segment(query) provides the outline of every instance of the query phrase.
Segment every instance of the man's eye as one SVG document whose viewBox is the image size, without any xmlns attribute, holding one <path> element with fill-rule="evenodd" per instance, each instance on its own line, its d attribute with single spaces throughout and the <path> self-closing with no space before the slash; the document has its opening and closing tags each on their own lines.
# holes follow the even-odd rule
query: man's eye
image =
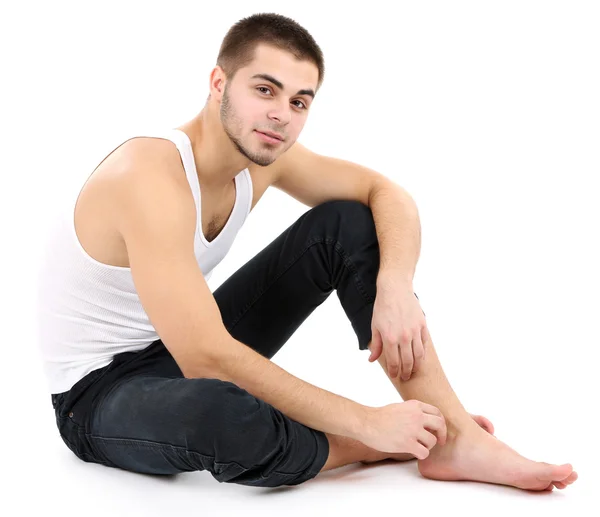
<svg viewBox="0 0 600 517">
<path fill-rule="evenodd" d="M 301 106 L 298 106 L 299 108 L 304 109 L 308 109 L 304 102 L 299 100 L 295 100 L 297 101 L 293 101 L 301 104 Z M 270 92 L 271 91 L 270 88 L 266 87 L 258 87 L 255 89 L 260 90 L 266 90 Z"/>
</svg>

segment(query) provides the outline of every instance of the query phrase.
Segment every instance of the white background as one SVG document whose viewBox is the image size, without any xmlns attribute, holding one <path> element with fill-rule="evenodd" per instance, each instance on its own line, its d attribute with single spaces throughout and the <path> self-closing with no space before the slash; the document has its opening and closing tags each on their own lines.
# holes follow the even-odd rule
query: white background
<svg viewBox="0 0 600 517">
<path fill-rule="evenodd" d="M 3 2 L 0 12 L 0 137 L 3 343 L 2 408 L 2 469 L 6 475 L 0 511 L 3 515 L 48 515 L 113 516 L 265 514 L 312 515 L 347 513 L 503 515 L 510 511 L 548 515 L 597 515 L 599 503 L 590 494 L 598 478 L 598 315 L 599 311 L 598 190 L 600 127 L 600 10 L 597 2 L 566 1 L 354 2 L 246 2 Z M 108 152 L 142 127 L 175 127 L 197 115 L 206 100 L 209 79 L 223 36 L 234 22 L 256 12 L 275 12 L 294 18 L 312 34 L 325 54 L 326 75 L 299 141 L 320 153 L 353 161 L 379 171 L 406 188 L 418 204 L 423 242 L 414 282 L 436 349 L 452 386 L 469 412 L 486 415 L 496 426 L 496 436 L 527 457 L 539 461 L 572 464 L 581 478 L 565 490 L 539 496 L 503 486 L 466 482 L 437 482 L 421 478 L 415 462 L 369 466 L 357 464 L 326 472 L 298 488 L 266 489 L 216 483 L 208 471 L 189 473 L 167 480 L 81 462 L 65 447 L 58 434 L 35 340 L 34 297 L 38 253 L 50 220 Z M 363 404 L 378 406 L 402 401 L 377 362 L 369 364 L 334 293 L 305 323 L 272 360 L 298 377 Z M 209 283 L 212 290 L 309 209 L 276 189 L 268 189 Z"/>
</svg>

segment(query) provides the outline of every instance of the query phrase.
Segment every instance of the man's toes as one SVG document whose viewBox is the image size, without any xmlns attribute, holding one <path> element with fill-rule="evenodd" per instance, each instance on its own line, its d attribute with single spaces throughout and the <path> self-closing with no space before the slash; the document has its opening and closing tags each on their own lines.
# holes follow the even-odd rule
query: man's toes
<svg viewBox="0 0 600 517">
<path fill-rule="evenodd" d="M 494 427 L 491 421 L 488 419 L 484 417 L 485 424 L 485 428 L 489 433 L 493 435 L 494 433 Z"/>
<path fill-rule="evenodd" d="M 574 473 L 572 465 L 568 464 L 564 464 L 559 466 L 554 466 L 556 475 L 553 479 L 564 482 Z"/>
<path fill-rule="evenodd" d="M 540 467 L 540 471 L 536 477 L 541 480 L 548 481 L 553 482 L 551 481 L 557 480 L 564 481 L 572 472 L 572 466 L 569 464 L 559 465 L 554 465 L 543 462 L 539 462 Z"/>
<path fill-rule="evenodd" d="M 578 475 L 575 471 L 571 471 L 566 477 L 562 478 L 558 476 L 551 482 L 556 488 L 561 489 L 565 489 L 569 485 L 573 483 L 578 477 Z M 573 468 L 569 464 L 560 466 L 555 468 L 561 469 L 564 475 L 564 467 Z M 559 472 L 558 470 L 555 472 Z"/>
</svg>

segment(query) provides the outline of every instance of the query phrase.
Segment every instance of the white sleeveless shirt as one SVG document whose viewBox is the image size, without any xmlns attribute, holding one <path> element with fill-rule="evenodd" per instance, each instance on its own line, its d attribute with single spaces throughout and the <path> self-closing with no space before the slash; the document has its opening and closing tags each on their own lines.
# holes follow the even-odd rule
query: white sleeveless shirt
<svg viewBox="0 0 600 517">
<path fill-rule="evenodd" d="M 53 394 L 65 392 L 90 372 L 109 364 L 117 353 L 129 351 L 140 351 L 160 338 L 145 311 L 135 289 L 130 268 L 105 264 L 97 261 L 87 254 L 77 238 L 74 225 L 74 210 L 79 192 L 52 228 L 43 251 L 37 284 L 37 335 L 49 392 Z M 179 150 L 197 210 L 196 230 L 194 240 L 194 250 L 198 265 L 207 281 L 215 267 L 226 255 L 250 212 L 253 194 L 252 183 L 248 169 L 244 169 L 235 177 L 236 195 L 233 210 L 223 229 L 213 241 L 208 242 L 202 232 L 200 188 L 191 143 L 187 135 L 178 129 L 171 129 L 162 134 L 139 135 L 171 140 Z"/>
</svg>

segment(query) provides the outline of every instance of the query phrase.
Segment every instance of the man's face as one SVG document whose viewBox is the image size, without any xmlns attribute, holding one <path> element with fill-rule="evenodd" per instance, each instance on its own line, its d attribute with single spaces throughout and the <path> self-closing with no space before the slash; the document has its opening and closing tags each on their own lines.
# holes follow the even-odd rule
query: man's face
<svg viewBox="0 0 600 517">
<path fill-rule="evenodd" d="M 220 108 L 220 117 L 225 131 L 240 153 L 259 166 L 268 166 L 295 143 L 306 121 L 308 110 L 313 100 L 310 94 L 299 91 L 304 90 L 316 91 L 318 79 L 318 68 L 310 61 L 297 61 L 290 53 L 264 45 L 258 45 L 254 61 L 246 67 L 239 69 L 233 80 L 226 83 Z M 260 131 L 269 131 L 280 135 L 284 141 L 271 142 L 261 136 Z M 258 74 L 268 75 L 282 84 L 282 88 L 266 78 L 252 77 Z"/>
</svg>

